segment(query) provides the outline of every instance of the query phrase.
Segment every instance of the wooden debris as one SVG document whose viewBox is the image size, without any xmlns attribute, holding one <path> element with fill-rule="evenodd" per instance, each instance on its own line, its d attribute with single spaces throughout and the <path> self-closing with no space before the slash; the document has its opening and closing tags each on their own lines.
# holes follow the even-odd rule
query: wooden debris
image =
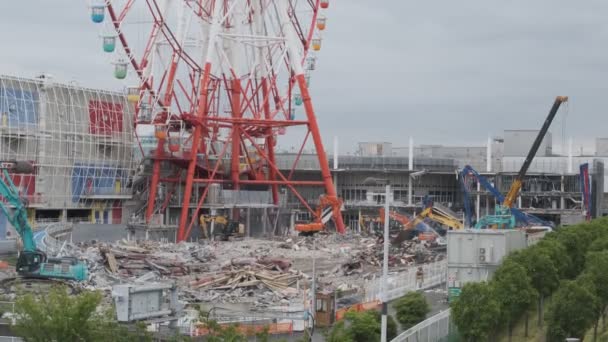
<svg viewBox="0 0 608 342">
<path fill-rule="evenodd" d="M 109 268 L 112 273 L 117 273 L 118 271 L 118 267 L 117 262 L 114 256 L 111 252 L 108 252 L 106 255 L 107 261 Z"/>
</svg>

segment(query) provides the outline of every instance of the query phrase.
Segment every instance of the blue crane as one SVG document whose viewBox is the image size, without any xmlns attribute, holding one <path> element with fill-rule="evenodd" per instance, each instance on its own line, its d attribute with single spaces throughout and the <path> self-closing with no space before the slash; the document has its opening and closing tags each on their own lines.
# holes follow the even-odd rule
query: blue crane
<svg viewBox="0 0 608 342">
<path fill-rule="evenodd" d="M 465 217 L 466 226 L 471 227 L 471 221 L 472 213 L 470 201 L 470 195 L 464 182 L 466 175 L 470 174 L 495 198 L 499 206 L 503 203 L 505 198 L 488 180 L 469 165 L 467 165 L 459 172 L 459 181 L 463 194 L 464 199 Z M 496 215 L 501 217 L 506 225 L 513 227 L 517 224 L 528 225 L 533 225 L 552 226 L 552 224 L 530 214 L 525 213 L 518 209 L 511 206 L 510 212 L 498 209 Z M 509 218 L 512 214 L 514 221 Z"/>
<path fill-rule="evenodd" d="M 0 176 L 0 209 L 17 232 L 21 238 L 23 243 L 23 251 L 20 252 L 16 266 L 16 270 L 19 275 L 24 277 L 48 279 L 61 279 L 82 281 L 87 279 L 87 268 L 85 264 L 77 259 L 72 257 L 50 258 L 43 252 L 37 249 L 32 229 L 28 221 L 25 200 L 20 197 L 19 191 L 11 179 L 9 174 L 9 170 L 15 173 L 27 174 L 33 172 L 33 166 L 25 162 L 6 162 L 0 161 L 0 168 L 4 177 Z M 6 206 L 8 205 L 15 207 L 12 211 Z"/>
</svg>

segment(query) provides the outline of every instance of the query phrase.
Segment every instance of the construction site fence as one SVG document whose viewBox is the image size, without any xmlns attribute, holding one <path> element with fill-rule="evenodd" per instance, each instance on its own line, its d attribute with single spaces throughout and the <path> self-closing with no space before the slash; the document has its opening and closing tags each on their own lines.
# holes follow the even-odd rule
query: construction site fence
<svg viewBox="0 0 608 342">
<path fill-rule="evenodd" d="M 423 321 L 407 330 L 396 337 L 390 342 L 426 342 L 430 341 L 437 342 L 455 342 L 460 340 L 458 333 L 450 321 L 450 310 L 448 309 L 437 314 Z"/>
<path fill-rule="evenodd" d="M 220 324 L 220 327 L 223 329 L 233 326 L 238 333 L 248 336 L 253 336 L 260 333 L 266 332 L 271 335 L 290 335 L 294 332 L 293 322 L 286 322 L 284 323 L 253 324 Z M 204 326 L 200 326 L 195 328 L 191 335 L 192 336 L 206 336 L 211 333 L 209 329 Z"/>
<path fill-rule="evenodd" d="M 0 342 L 23 342 L 24 340 L 18 337 L 8 336 L 0 336 Z"/>
<path fill-rule="evenodd" d="M 383 290 L 382 277 L 370 281 L 365 287 L 365 301 L 369 302 L 374 300 L 389 301 L 396 299 L 411 291 L 428 289 L 442 284 L 447 281 L 447 260 L 442 260 L 425 264 L 421 266 L 414 266 L 410 267 L 406 270 L 397 274 L 388 276 L 386 294 L 383 296 Z M 422 276 L 418 270 L 419 267 L 422 267 Z"/>
</svg>

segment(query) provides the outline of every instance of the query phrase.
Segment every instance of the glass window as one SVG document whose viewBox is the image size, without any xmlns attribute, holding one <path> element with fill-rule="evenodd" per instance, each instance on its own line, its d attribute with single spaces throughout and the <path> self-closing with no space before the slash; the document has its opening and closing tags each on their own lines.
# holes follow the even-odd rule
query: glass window
<svg viewBox="0 0 608 342">
<path fill-rule="evenodd" d="M 322 299 L 317 299 L 316 302 L 316 311 L 319 312 L 326 312 L 327 310 L 327 304 L 326 300 Z"/>
</svg>

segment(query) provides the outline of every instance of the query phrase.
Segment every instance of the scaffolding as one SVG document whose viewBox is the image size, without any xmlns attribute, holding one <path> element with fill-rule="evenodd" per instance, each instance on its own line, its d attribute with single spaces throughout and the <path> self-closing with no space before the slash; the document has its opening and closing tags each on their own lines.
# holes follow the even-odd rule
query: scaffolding
<svg viewBox="0 0 608 342">
<path fill-rule="evenodd" d="M 133 154 L 133 108 L 123 93 L 85 88 L 70 84 L 58 84 L 46 75 L 34 79 L 0 76 L 0 160 L 26 160 L 34 163 L 35 173 L 31 175 L 11 175 L 22 196 L 27 199 L 29 207 L 38 217 L 48 215 L 50 219 L 70 216 L 68 210 L 72 208 L 72 215 L 87 217 L 101 223 L 120 223 L 122 214 L 122 201 L 131 197 L 130 185 L 132 181 L 134 167 Z"/>
</svg>

